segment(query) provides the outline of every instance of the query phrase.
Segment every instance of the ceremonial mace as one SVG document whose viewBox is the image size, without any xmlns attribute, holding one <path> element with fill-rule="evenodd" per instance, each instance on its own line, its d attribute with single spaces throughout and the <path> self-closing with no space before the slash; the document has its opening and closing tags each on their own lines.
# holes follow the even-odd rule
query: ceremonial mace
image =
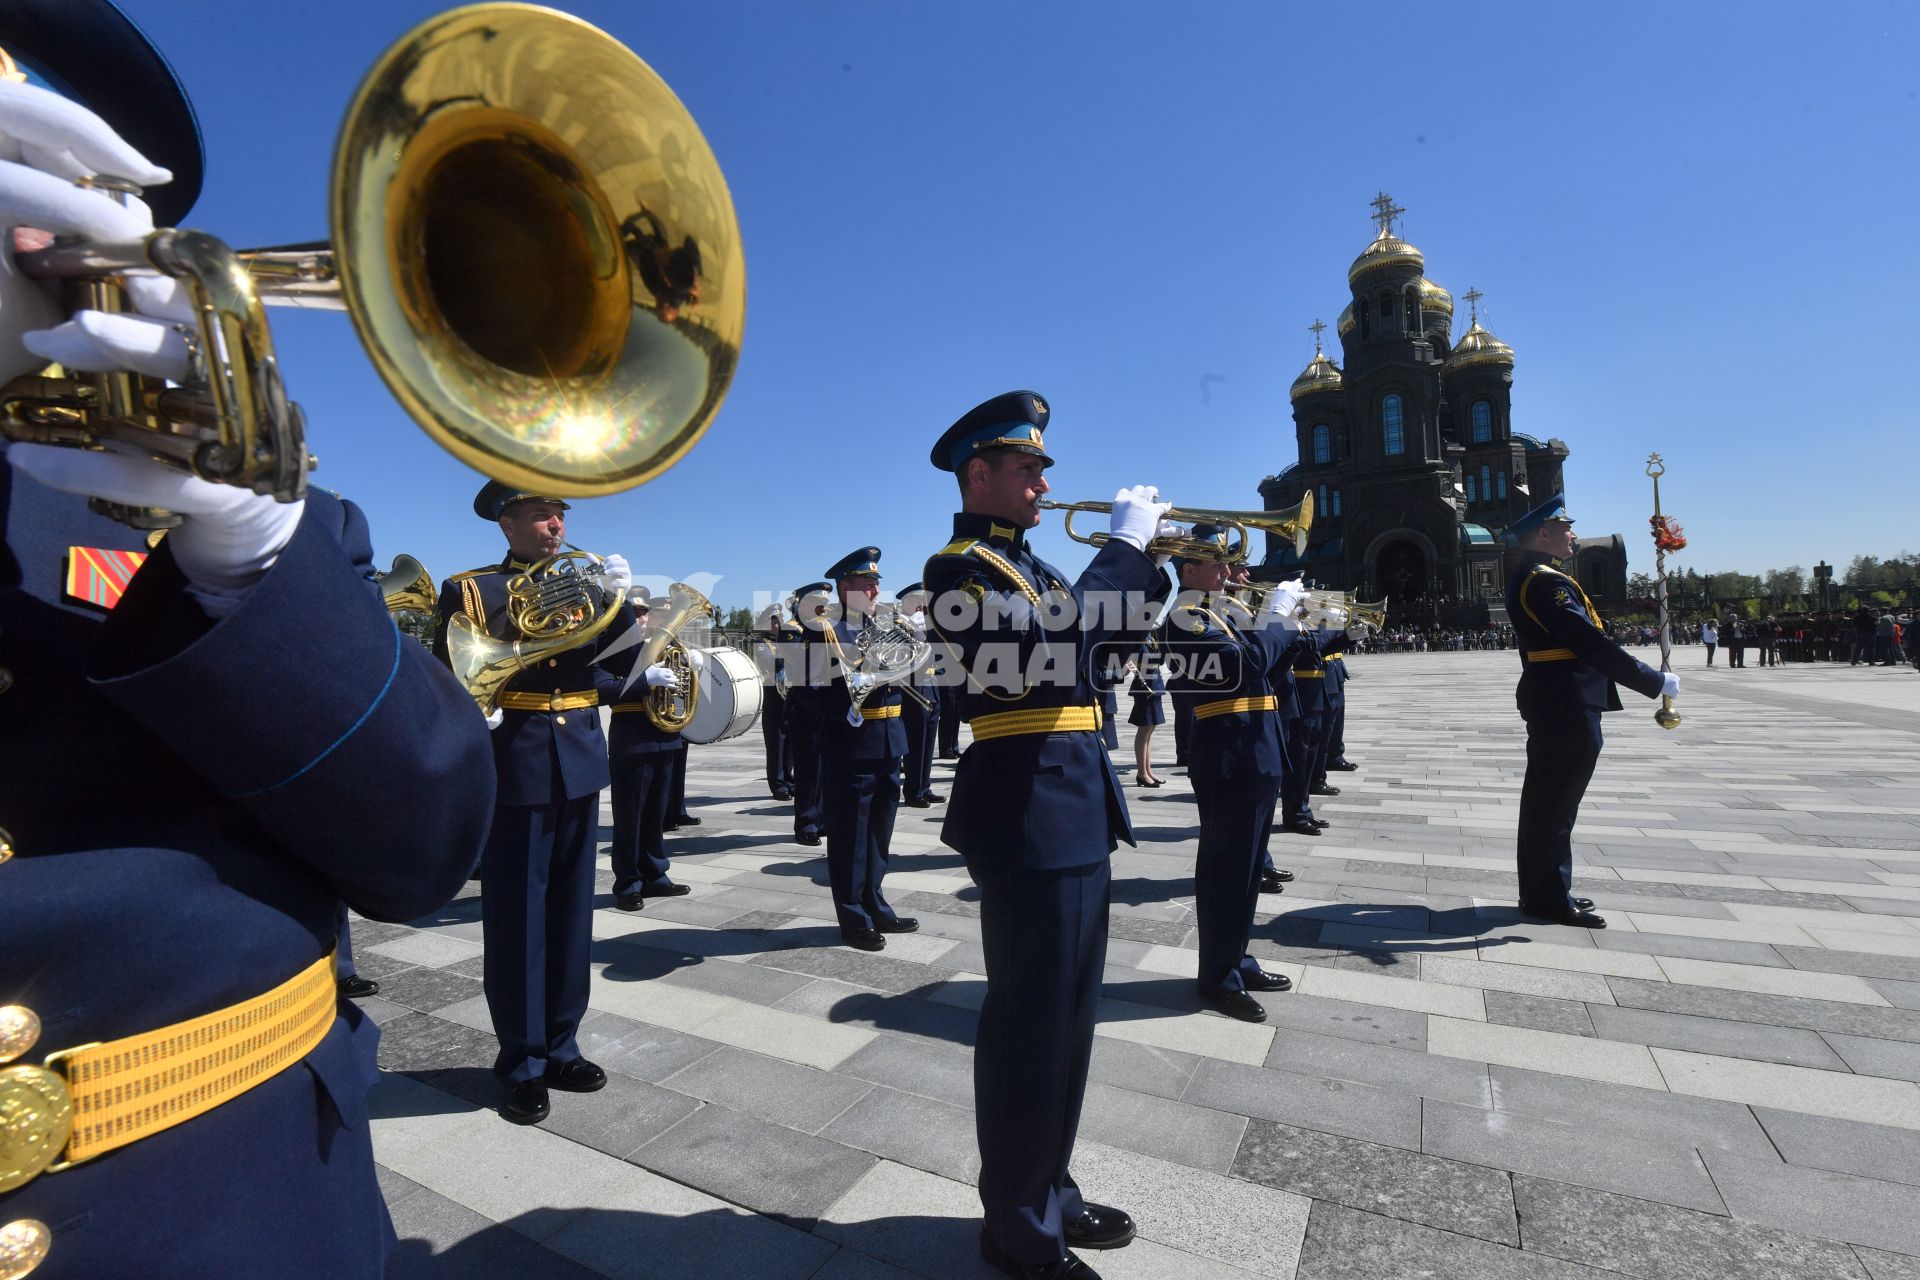
<svg viewBox="0 0 1920 1280">
<path fill-rule="evenodd" d="M 1657 595 L 1662 674 L 1671 671 L 1671 628 L 1667 584 L 1664 563 L 1667 551 L 1679 551 L 1687 545 L 1680 526 L 1660 512 L 1659 481 L 1665 470 L 1660 454 L 1654 453 L 1649 457 L 1646 472 L 1653 481 L 1655 510 L 1650 522 L 1656 550 Z M 1674 709 L 1673 697 L 1663 695 L 1660 708 L 1654 713 L 1656 722 L 1662 729 L 1671 730 L 1680 725 L 1681 717 Z"/>
</svg>

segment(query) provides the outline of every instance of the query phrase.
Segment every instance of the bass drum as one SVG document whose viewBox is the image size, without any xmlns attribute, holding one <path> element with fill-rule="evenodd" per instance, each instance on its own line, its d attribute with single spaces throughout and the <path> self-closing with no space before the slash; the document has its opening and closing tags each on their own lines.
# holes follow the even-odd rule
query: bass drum
<svg viewBox="0 0 1920 1280">
<path fill-rule="evenodd" d="M 692 744 L 709 744 L 740 736 L 752 728 L 760 713 L 762 700 L 762 678 L 757 666 L 749 656 L 731 648 L 689 648 L 687 653 L 697 673 L 698 689 L 694 717 L 680 736 Z"/>
</svg>

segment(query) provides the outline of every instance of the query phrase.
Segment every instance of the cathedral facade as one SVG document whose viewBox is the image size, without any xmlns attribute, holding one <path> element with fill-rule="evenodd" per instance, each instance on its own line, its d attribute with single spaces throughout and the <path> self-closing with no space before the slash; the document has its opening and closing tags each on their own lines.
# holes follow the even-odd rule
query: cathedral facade
<svg viewBox="0 0 1920 1280">
<path fill-rule="evenodd" d="M 1568 445 L 1515 430 L 1511 409 L 1515 351 L 1477 321 L 1478 293 L 1469 290 L 1470 324 L 1454 339 L 1455 299 L 1426 275 L 1423 254 L 1393 231 L 1400 210 L 1383 194 L 1374 201 L 1377 235 L 1348 269 L 1349 302 L 1336 323 L 1342 357 L 1338 364 L 1319 347 L 1324 325 L 1316 322 L 1316 354 L 1290 388 L 1296 461 L 1260 482 L 1264 509 L 1290 509 L 1311 492 L 1316 513 L 1306 554 L 1272 535 L 1256 576 L 1270 581 L 1303 576 L 1322 586 L 1357 592 L 1365 600 L 1385 599 L 1399 622 L 1468 625 L 1502 619 L 1507 556 L 1499 534 L 1510 521 L 1562 489 Z M 1571 569 L 1602 608 L 1617 608 L 1626 595 L 1625 542 L 1617 535 L 1582 539 Z"/>
</svg>

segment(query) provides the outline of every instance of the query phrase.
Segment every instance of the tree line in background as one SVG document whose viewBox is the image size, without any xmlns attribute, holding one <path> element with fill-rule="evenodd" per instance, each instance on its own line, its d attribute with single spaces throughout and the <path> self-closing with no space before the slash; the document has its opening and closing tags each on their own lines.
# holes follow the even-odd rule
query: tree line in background
<svg viewBox="0 0 1920 1280">
<path fill-rule="evenodd" d="M 1750 617 L 1784 613 L 1805 613 L 1828 609 L 1913 607 L 1920 592 L 1920 554 L 1904 552 L 1884 559 L 1870 555 L 1854 556 L 1843 574 L 1836 569 L 1821 594 L 1822 583 L 1802 566 L 1794 565 L 1757 574 L 1727 571 L 1700 574 L 1691 568 L 1667 573 L 1669 604 L 1676 616 L 1704 615 L 1710 606 L 1716 617 L 1729 609 Z M 1628 577 L 1627 592 L 1630 605 L 1637 610 L 1653 611 L 1658 587 L 1652 574 L 1634 573 Z"/>
</svg>

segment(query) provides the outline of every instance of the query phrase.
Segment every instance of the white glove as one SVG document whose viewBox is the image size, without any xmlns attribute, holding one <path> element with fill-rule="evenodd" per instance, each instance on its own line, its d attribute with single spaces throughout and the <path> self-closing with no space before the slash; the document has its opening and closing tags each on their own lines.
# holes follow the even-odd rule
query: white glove
<svg viewBox="0 0 1920 1280">
<path fill-rule="evenodd" d="M 616 554 L 609 554 L 604 559 L 598 570 L 603 585 L 610 594 L 624 598 L 632 586 L 632 575 L 628 562 L 623 556 Z"/>
<path fill-rule="evenodd" d="M 1112 540 L 1126 543 L 1144 552 L 1171 505 L 1159 501 L 1157 486 L 1135 486 L 1116 493 L 1112 505 L 1109 534 Z"/>
<path fill-rule="evenodd" d="M 496 729 L 504 722 L 504 710 L 497 707 L 485 717 L 489 730 Z"/>
<path fill-rule="evenodd" d="M 915 610 L 910 616 L 908 620 L 911 626 L 917 630 L 923 631 L 927 625 L 927 617 L 924 610 Z"/>
<path fill-rule="evenodd" d="M 1679 681 L 1677 675 L 1670 673 L 1663 673 L 1663 687 L 1662 696 L 1670 698 L 1679 696 Z"/>
<path fill-rule="evenodd" d="M 678 677 L 673 669 L 665 665 L 658 664 L 645 668 L 644 677 L 645 682 L 649 688 L 656 688 L 672 686 L 677 683 Z"/>
<path fill-rule="evenodd" d="M 1302 599 L 1301 595 L 1293 589 L 1293 584 L 1278 584 L 1268 595 L 1266 609 L 1267 613 L 1286 620 L 1293 620 Z"/>
<path fill-rule="evenodd" d="M 1155 540 L 1189 536 L 1192 527 L 1178 522 L 1161 519 L 1154 535 Z M 1156 568 L 1165 569 L 1172 559 L 1171 553 L 1161 553 L 1154 557 Z"/>
<path fill-rule="evenodd" d="M 185 516 L 184 522 L 168 534 L 167 542 L 192 594 L 211 618 L 220 619 L 231 614 L 272 565 L 291 538 L 304 509 L 304 500 L 286 504 L 235 486 L 213 484 L 142 456 L 33 444 L 13 444 L 6 453 L 12 466 L 50 488 L 132 506 L 162 508 Z"/>
</svg>

